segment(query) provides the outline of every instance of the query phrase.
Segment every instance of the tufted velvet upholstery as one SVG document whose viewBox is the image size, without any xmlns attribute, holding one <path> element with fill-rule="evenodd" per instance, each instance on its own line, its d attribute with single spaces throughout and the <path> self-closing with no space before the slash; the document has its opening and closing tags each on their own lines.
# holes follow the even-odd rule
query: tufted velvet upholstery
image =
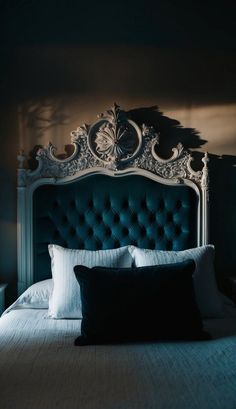
<svg viewBox="0 0 236 409">
<path fill-rule="evenodd" d="M 46 185 L 38 187 L 34 193 L 33 200 L 33 207 L 34 277 L 35 281 L 41 280 L 50 277 L 50 260 L 47 247 L 49 243 L 59 244 L 63 247 L 92 250 L 114 248 L 130 244 L 143 248 L 170 250 L 182 250 L 197 245 L 196 227 L 197 217 L 197 197 L 193 189 L 185 186 L 171 186 L 163 185 L 142 176 L 136 175 L 116 178 L 104 175 L 93 175 L 65 185 Z"/>
</svg>

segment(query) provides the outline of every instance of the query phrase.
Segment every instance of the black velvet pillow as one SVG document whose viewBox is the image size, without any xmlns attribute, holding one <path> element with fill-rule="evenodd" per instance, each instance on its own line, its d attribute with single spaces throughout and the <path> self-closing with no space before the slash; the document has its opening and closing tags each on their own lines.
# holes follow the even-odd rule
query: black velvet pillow
<svg viewBox="0 0 236 409">
<path fill-rule="evenodd" d="M 80 285 L 82 309 L 81 335 L 75 341 L 75 345 L 83 345 L 105 343 L 162 340 L 197 339 L 205 339 L 205 334 L 202 330 L 202 323 L 199 311 L 195 300 L 192 277 L 195 267 L 194 260 L 187 260 L 180 263 L 147 267 L 131 268 L 113 268 L 97 267 L 89 268 L 77 265 L 74 269 L 76 277 Z"/>
</svg>

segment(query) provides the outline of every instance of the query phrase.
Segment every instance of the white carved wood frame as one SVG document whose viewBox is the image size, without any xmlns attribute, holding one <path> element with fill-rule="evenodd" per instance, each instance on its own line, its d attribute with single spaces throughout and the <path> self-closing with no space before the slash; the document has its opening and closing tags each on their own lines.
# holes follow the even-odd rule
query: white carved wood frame
<svg viewBox="0 0 236 409">
<path fill-rule="evenodd" d="M 208 169 L 207 165 L 208 159 L 206 152 L 202 158 L 203 166 L 202 170 L 195 172 L 190 165 L 194 157 L 180 145 L 174 148 L 172 157 L 166 160 L 159 157 L 157 151 L 159 136 L 152 127 L 142 126 L 142 130 L 134 122 L 129 120 L 116 104 L 111 109 L 100 116 L 100 120 L 90 127 L 84 125 L 71 133 L 71 140 L 74 145 L 74 153 L 68 158 L 61 160 L 55 156 L 55 147 L 49 143 L 47 147 L 40 149 L 37 154 L 38 166 L 36 170 L 32 171 L 24 168 L 26 157 L 22 152 L 18 157 L 19 162 L 18 175 L 18 199 L 17 222 L 18 248 L 18 293 L 20 294 L 34 281 L 33 264 L 33 216 L 32 212 L 33 194 L 37 187 L 46 184 L 68 184 L 92 174 L 104 174 L 115 177 L 124 177 L 128 175 L 141 175 L 163 184 L 176 186 L 181 185 L 186 185 L 194 189 L 198 197 L 197 228 L 197 245 L 204 245 L 208 243 Z"/>
</svg>

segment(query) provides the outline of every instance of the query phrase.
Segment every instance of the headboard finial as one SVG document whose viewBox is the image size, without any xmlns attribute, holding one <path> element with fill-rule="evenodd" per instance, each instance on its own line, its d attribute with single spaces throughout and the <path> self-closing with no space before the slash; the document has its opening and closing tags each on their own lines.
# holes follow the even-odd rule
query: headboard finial
<svg viewBox="0 0 236 409">
<path fill-rule="evenodd" d="M 203 157 L 202 160 L 202 161 L 204 165 L 202 171 L 202 175 L 201 184 L 203 188 L 208 188 L 209 181 L 208 170 L 208 163 L 209 161 L 208 152 L 205 152 Z"/>
</svg>

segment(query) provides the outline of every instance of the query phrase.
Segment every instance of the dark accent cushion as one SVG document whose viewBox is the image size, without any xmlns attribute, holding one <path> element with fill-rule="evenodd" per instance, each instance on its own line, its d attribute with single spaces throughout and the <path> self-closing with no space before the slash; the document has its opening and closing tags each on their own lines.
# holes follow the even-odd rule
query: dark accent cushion
<svg viewBox="0 0 236 409">
<path fill-rule="evenodd" d="M 81 325 L 81 335 L 75 341 L 75 345 L 83 345 L 105 343 L 142 341 L 184 339 L 205 339 L 202 329 L 202 323 L 199 311 L 195 300 L 192 280 L 195 264 L 193 260 L 187 260 L 183 262 L 173 264 L 135 268 L 107 268 L 99 267 L 89 268 L 77 265 L 74 269 L 76 277 L 80 285 L 83 317 Z"/>
</svg>

